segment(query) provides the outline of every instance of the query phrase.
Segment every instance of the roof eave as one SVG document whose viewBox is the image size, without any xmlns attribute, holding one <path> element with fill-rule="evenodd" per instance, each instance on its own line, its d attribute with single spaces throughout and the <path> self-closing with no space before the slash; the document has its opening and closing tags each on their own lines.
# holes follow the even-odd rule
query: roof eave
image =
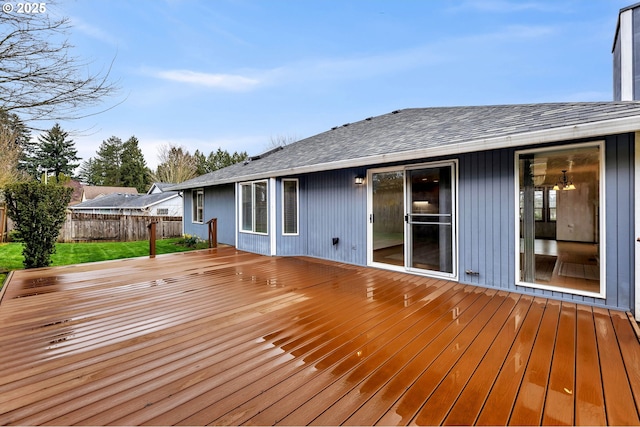
<svg viewBox="0 0 640 427">
<path fill-rule="evenodd" d="M 441 146 L 363 157 L 289 168 L 239 176 L 208 182 L 193 183 L 185 186 L 176 185 L 172 190 L 183 190 L 241 182 L 267 178 L 304 174 L 353 167 L 357 167 L 411 160 L 418 158 L 426 158 L 515 147 L 527 146 L 555 142 L 601 137 L 622 133 L 633 132 L 640 130 L 640 116 L 627 117 L 594 122 L 490 138 L 485 138 L 448 144 Z"/>
</svg>

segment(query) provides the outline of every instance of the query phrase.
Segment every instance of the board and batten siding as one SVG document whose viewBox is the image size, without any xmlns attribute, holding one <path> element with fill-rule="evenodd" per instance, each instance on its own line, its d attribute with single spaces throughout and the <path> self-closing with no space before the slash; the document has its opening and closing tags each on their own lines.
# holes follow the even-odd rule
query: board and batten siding
<svg viewBox="0 0 640 427">
<path fill-rule="evenodd" d="M 204 240 L 208 240 L 208 226 L 206 222 L 213 218 L 217 218 L 217 232 L 218 242 L 224 244 L 235 245 L 235 192 L 233 183 L 217 186 L 204 188 L 204 202 L 203 223 L 194 223 L 192 219 L 192 190 L 188 190 L 184 192 L 184 205 L 185 209 L 183 219 L 184 234 L 196 235 Z"/>
<path fill-rule="evenodd" d="M 631 133 L 605 137 L 605 187 L 606 253 L 604 259 L 606 267 L 606 299 L 594 298 L 515 285 L 515 229 L 515 148 L 459 155 L 459 256 L 460 282 L 477 285 L 518 291 L 529 294 L 628 310 L 632 308 L 634 301 L 633 229 L 634 201 L 633 177 L 634 141 Z"/>
<path fill-rule="evenodd" d="M 515 202 L 514 163 L 514 150 L 502 150 L 467 154 L 459 156 L 459 197 L 458 201 L 459 225 L 459 260 L 460 282 L 478 285 L 509 289 L 514 289 L 515 267 L 515 227 L 514 206 Z"/>
<path fill-rule="evenodd" d="M 607 283 L 606 304 L 628 310 L 635 306 L 635 292 L 634 247 L 635 243 L 634 228 L 634 200 L 637 195 L 634 186 L 634 169 L 635 141 L 633 133 L 606 137 L 605 157 L 606 233 L 606 275 Z"/>
<path fill-rule="evenodd" d="M 355 175 L 365 175 L 366 170 L 362 168 L 356 168 L 314 173 L 306 176 L 304 205 L 301 198 L 301 211 L 306 211 L 307 225 L 307 245 L 308 255 L 324 259 L 360 265 L 366 265 L 367 236 L 366 185 L 354 184 Z M 339 238 L 338 244 L 333 245 L 333 238 Z"/>
</svg>

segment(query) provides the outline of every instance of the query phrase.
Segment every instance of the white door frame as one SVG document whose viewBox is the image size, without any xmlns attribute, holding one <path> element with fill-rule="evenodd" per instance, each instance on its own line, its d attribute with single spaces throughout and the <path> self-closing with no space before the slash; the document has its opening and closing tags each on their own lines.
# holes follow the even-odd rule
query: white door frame
<svg viewBox="0 0 640 427">
<path fill-rule="evenodd" d="M 459 268 L 458 223 L 459 219 L 458 204 L 459 168 L 458 159 L 450 159 L 441 161 L 376 168 L 367 170 L 367 181 L 368 185 L 367 194 L 367 265 L 395 271 L 406 272 L 433 277 L 445 278 L 446 280 L 459 281 Z M 453 172 L 452 181 L 452 206 L 454 214 L 452 221 L 453 234 L 452 239 L 453 274 L 441 273 L 434 271 L 417 269 L 408 267 L 407 261 L 410 254 L 408 248 L 410 240 L 408 237 L 408 225 L 405 220 L 404 227 L 404 250 L 405 266 L 399 266 L 377 262 L 373 262 L 373 224 L 372 220 L 373 210 L 373 173 L 379 173 L 396 171 L 403 172 L 404 177 L 403 192 L 403 201 L 404 211 L 403 215 L 407 215 L 408 211 L 407 178 L 407 171 L 416 169 L 431 168 L 441 166 L 450 166 Z"/>
<path fill-rule="evenodd" d="M 633 236 L 635 252 L 635 262 L 634 266 L 635 276 L 635 309 L 634 311 L 636 320 L 640 321 L 640 197 L 637 195 L 640 190 L 640 132 L 635 132 L 635 144 L 634 181 L 634 204 L 635 232 Z"/>
</svg>

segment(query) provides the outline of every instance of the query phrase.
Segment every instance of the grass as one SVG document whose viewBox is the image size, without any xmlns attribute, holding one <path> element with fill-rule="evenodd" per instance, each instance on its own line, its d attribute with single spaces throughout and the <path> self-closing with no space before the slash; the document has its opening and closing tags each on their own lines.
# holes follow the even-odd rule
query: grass
<svg viewBox="0 0 640 427">
<path fill-rule="evenodd" d="M 128 242 L 77 243 L 56 243 L 56 252 L 52 256 L 52 266 L 57 266 L 136 257 L 149 256 L 149 240 L 144 241 Z M 0 285 L 5 281 L 7 271 L 23 269 L 22 243 L 5 243 L 0 245 Z M 179 238 L 156 240 L 156 254 L 163 254 L 187 251 L 195 249 L 202 249 L 207 247 L 207 242 L 199 243 L 193 248 L 179 243 L 184 239 Z"/>
</svg>

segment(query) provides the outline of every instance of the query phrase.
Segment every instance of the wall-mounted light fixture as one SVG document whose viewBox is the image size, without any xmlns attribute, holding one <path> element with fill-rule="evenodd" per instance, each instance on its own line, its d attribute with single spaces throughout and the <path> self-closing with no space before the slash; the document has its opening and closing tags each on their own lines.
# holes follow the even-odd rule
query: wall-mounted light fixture
<svg viewBox="0 0 640 427">
<path fill-rule="evenodd" d="M 357 175 L 354 180 L 354 183 L 360 185 L 364 184 L 365 178 L 365 177 L 361 175 Z"/>
</svg>

